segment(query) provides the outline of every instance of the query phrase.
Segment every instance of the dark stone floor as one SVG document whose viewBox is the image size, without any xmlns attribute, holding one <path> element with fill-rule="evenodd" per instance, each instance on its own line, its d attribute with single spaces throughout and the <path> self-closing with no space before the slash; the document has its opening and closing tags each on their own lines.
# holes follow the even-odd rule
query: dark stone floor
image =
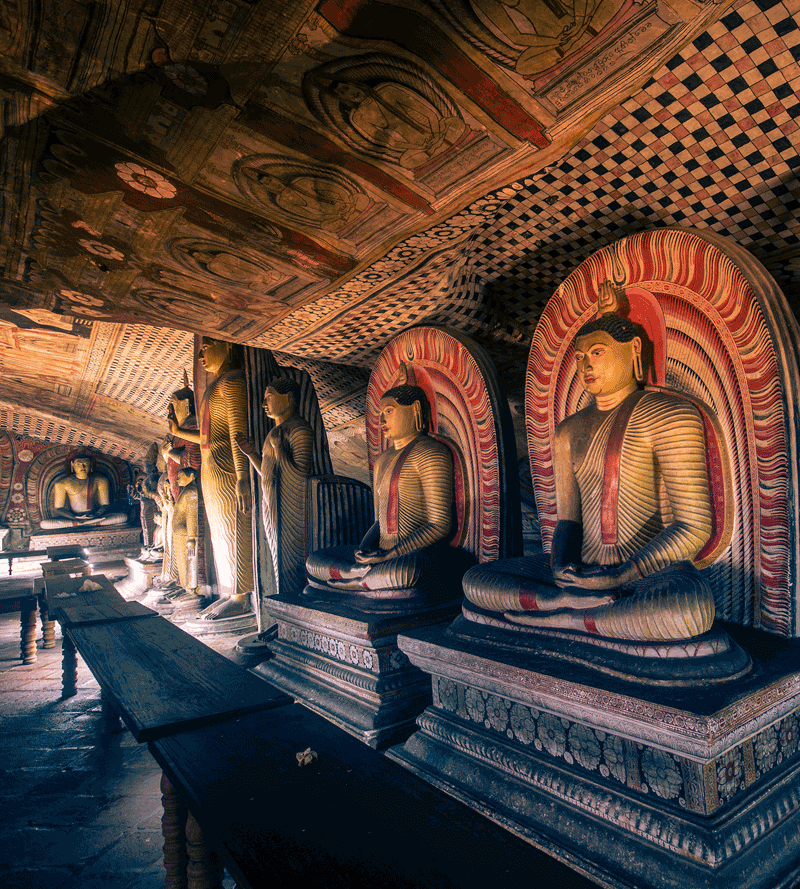
<svg viewBox="0 0 800 889">
<path fill-rule="evenodd" d="M 20 662 L 19 612 L 0 614 L 0 856 L 0 884 L 22 889 L 157 889 L 163 887 L 160 770 L 145 746 L 137 744 L 125 729 L 108 730 L 101 713 L 99 686 L 79 657 L 78 695 L 61 701 L 61 638 L 58 629 L 55 649 L 38 651 L 37 663 L 25 666 Z M 236 885 L 228 876 L 225 887 Z"/>
</svg>

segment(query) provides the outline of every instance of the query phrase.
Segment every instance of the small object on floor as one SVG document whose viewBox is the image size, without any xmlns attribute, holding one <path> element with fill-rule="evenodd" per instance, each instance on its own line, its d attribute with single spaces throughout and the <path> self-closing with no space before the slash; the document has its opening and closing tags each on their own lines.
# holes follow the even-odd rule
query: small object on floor
<svg viewBox="0 0 800 889">
<path fill-rule="evenodd" d="M 97 583 L 94 581 L 87 579 L 81 586 L 78 591 L 81 592 L 85 592 L 101 590 L 103 588 L 101 584 Z"/>
</svg>

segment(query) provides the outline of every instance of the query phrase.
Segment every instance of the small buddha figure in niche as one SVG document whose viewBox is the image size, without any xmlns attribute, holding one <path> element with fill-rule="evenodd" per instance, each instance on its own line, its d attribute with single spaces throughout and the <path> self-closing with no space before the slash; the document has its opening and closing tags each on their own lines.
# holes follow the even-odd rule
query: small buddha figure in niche
<svg viewBox="0 0 800 889">
<path fill-rule="evenodd" d="M 261 479 L 262 505 L 262 520 L 269 547 L 277 595 L 301 590 L 305 584 L 306 512 L 306 483 L 311 471 L 313 447 L 313 432 L 311 426 L 297 411 L 299 388 L 295 381 L 284 377 L 275 380 L 265 389 L 263 407 L 266 415 L 276 423 L 266 436 L 260 456 L 247 436 L 237 438 L 239 447 L 248 458 Z"/>
<path fill-rule="evenodd" d="M 199 361 L 211 375 L 199 408 L 199 430 L 180 426 L 175 418 L 170 420 L 170 429 L 173 434 L 201 447 L 201 486 L 210 535 L 220 599 L 200 614 L 201 618 L 213 620 L 238 616 L 250 611 L 250 599 L 253 587 L 252 542 L 250 512 L 252 507 L 248 462 L 236 443 L 237 437 L 247 433 L 247 397 L 243 370 L 236 360 L 234 345 L 228 342 L 204 337 L 200 348 Z"/>
<path fill-rule="evenodd" d="M 55 482 L 52 493 L 51 518 L 42 520 L 40 527 L 47 530 L 80 526 L 125 524 L 128 520 L 127 513 L 109 512 L 111 501 L 111 493 L 108 479 L 103 475 L 94 471 L 94 460 L 90 454 L 81 452 L 73 457 L 70 463 L 71 473 L 65 478 Z"/>
<path fill-rule="evenodd" d="M 306 562 L 310 582 L 372 598 L 401 598 L 394 592 L 402 589 L 435 592 L 450 588 L 457 566 L 467 554 L 448 545 L 455 530 L 453 458 L 448 446 L 427 434 L 431 415 L 427 396 L 420 387 L 404 384 L 386 391 L 379 403 L 381 429 L 391 445 L 378 458 L 374 467 L 374 492 L 376 520 L 355 550 L 351 547 L 334 547 L 312 553 Z"/>
<path fill-rule="evenodd" d="M 185 592 L 176 601 L 180 603 L 196 599 L 198 583 L 196 562 L 198 538 L 198 494 L 195 470 L 190 467 L 180 469 L 177 477 L 180 493 L 173 507 L 172 526 L 172 550 L 180 586 Z"/>
<path fill-rule="evenodd" d="M 692 562 L 713 533 L 713 510 L 707 474 L 703 422 L 698 410 L 688 401 L 668 392 L 640 390 L 642 340 L 634 323 L 612 312 L 588 322 L 578 331 L 574 346 L 578 376 L 586 391 L 594 396 L 595 402 L 564 420 L 556 429 L 554 451 L 557 517 L 550 557 L 512 559 L 473 567 L 463 578 L 466 598 L 482 610 L 501 613 L 516 625 L 570 630 L 629 641 L 685 640 L 710 630 L 715 613 L 712 589 Z M 601 292 L 601 304 L 612 300 Z"/>
</svg>

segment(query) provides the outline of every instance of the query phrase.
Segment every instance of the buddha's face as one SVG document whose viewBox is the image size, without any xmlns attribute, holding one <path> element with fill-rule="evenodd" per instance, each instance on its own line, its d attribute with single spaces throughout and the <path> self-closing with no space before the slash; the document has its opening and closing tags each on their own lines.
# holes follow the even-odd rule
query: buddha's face
<svg viewBox="0 0 800 889">
<path fill-rule="evenodd" d="M 207 338 L 203 338 L 199 353 L 199 360 L 203 367 L 210 373 L 217 373 L 223 365 L 229 356 L 230 344 L 224 341 Z"/>
<path fill-rule="evenodd" d="M 641 349 L 641 340 L 637 337 L 626 343 L 617 342 L 607 331 L 596 331 L 580 337 L 575 342 L 575 358 L 578 374 L 586 391 L 595 396 L 611 395 L 635 383 L 633 360 L 635 349 Z"/>
<path fill-rule="evenodd" d="M 262 407 L 267 416 L 273 419 L 283 416 L 291 412 L 294 405 L 294 400 L 291 392 L 283 393 L 277 392 L 272 386 L 268 386 L 265 391 Z"/>
<path fill-rule="evenodd" d="M 333 92 L 336 97 L 348 104 L 355 105 L 360 104 L 366 97 L 366 91 L 356 84 L 345 82 L 340 82 L 334 87 Z"/>
<path fill-rule="evenodd" d="M 91 470 L 91 458 L 77 457 L 71 463 L 71 467 L 72 471 L 78 479 L 87 479 Z"/>
<path fill-rule="evenodd" d="M 418 431 L 416 418 L 420 409 L 419 401 L 406 406 L 400 404 L 392 397 L 383 397 L 379 403 L 379 422 L 382 432 L 390 442 L 395 442 L 404 438 L 415 435 Z"/>
</svg>

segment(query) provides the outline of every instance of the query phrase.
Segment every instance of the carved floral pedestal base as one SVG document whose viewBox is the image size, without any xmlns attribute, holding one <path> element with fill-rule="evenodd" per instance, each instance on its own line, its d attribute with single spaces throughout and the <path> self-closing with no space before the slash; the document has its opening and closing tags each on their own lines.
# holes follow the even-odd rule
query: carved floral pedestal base
<svg viewBox="0 0 800 889">
<path fill-rule="evenodd" d="M 451 621 L 460 608 L 460 601 L 415 609 L 401 614 L 362 611 L 347 604 L 344 596 L 338 601 L 323 600 L 313 596 L 270 597 L 265 607 L 278 623 L 277 638 L 268 644 L 276 656 L 254 668 L 255 672 L 308 707 L 374 748 L 401 741 L 413 730 L 416 718 L 430 702 L 430 680 L 397 648 L 397 635 L 412 629 Z"/>
<path fill-rule="evenodd" d="M 470 642 L 459 620 L 454 632 L 438 627 L 401 636 L 398 644 L 414 664 L 432 675 L 433 702 L 418 719 L 420 730 L 388 754 L 406 767 L 606 887 L 635 889 L 790 889 L 800 877 L 800 848 L 796 841 L 800 823 L 800 645 L 751 631 L 736 634 L 753 656 L 753 666 L 734 679 L 710 679 L 706 684 L 680 685 L 625 680 L 570 663 L 570 642 L 565 640 L 563 658 L 514 649 L 500 632 Z"/>
</svg>

